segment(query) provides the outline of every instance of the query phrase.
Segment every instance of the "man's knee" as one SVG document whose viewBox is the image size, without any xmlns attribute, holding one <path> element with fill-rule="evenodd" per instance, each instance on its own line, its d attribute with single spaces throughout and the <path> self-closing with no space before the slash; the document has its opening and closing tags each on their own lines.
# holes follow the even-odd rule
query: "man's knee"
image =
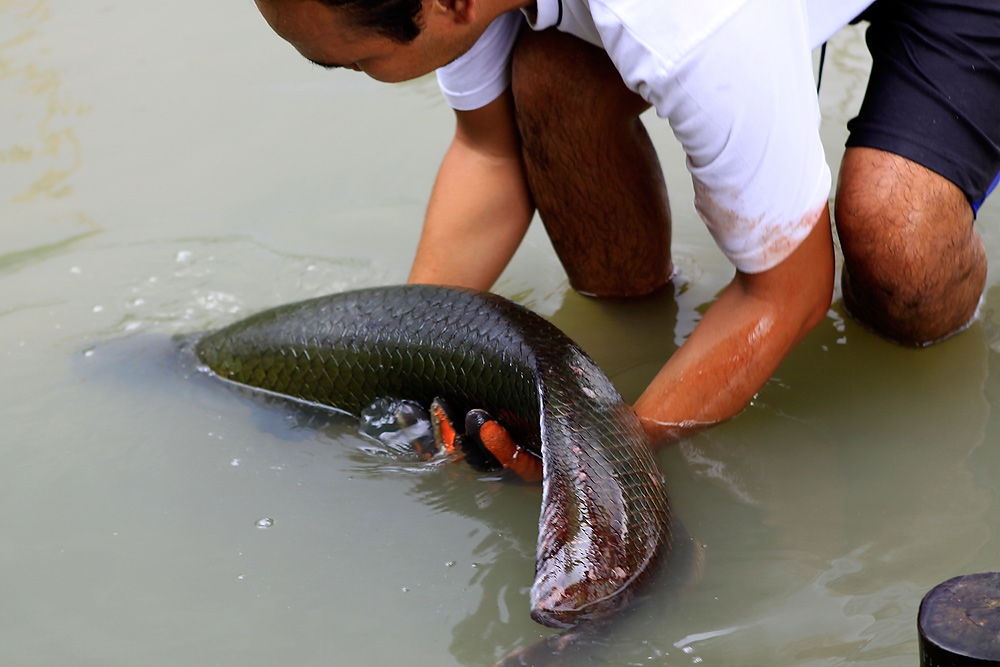
<svg viewBox="0 0 1000 667">
<path fill-rule="evenodd" d="M 973 227 L 973 214 L 963 194 L 952 183 L 904 158 L 872 149 L 853 148 L 844 156 L 836 205 L 836 222 L 844 257 L 842 280 L 845 306 L 852 315 L 873 330 L 905 345 L 927 345 L 963 329 L 973 317 L 985 283 L 986 261 L 982 240 Z"/>
</svg>

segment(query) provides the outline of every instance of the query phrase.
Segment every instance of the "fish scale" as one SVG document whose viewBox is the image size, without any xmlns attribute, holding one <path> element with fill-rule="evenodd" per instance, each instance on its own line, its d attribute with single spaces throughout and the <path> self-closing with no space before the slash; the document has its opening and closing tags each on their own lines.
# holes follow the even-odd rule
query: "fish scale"
<svg viewBox="0 0 1000 667">
<path fill-rule="evenodd" d="M 560 628 L 608 616 L 625 605 L 670 544 L 669 513 L 663 480 L 637 417 L 594 361 L 555 326 L 519 305 L 487 292 L 433 286 L 407 285 L 346 292 L 273 308 L 201 337 L 195 352 L 212 373 L 231 382 L 357 415 L 375 399 L 385 397 L 415 400 L 426 405 L 440 396 L 463 412 L 484 407 L 524 446 L 543 457 L 543 485 L 535 579 L 531 592 L 531 616 L 542 624 Z"/>
</svg>

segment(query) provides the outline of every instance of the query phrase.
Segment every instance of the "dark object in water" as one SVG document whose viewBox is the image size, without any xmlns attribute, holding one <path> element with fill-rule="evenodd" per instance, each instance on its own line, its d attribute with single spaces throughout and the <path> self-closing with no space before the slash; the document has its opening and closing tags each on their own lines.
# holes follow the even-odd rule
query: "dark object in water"
<svg viewBox="0 0 1000 667">
<path fill-rule="evenodd" d="M 975 667 L 1000 665 L 1000 572 L 987 572 L 956 577 L 937 586 L 925 595 L 921 603 L 918 618 L 921 667 Z"/>
</svg>

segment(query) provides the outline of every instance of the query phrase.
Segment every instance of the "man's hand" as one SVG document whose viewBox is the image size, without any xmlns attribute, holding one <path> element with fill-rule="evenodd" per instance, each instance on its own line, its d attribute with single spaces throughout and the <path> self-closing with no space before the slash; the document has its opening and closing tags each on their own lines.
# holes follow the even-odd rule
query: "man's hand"
<svg viewBox="0 0 1000 667">
<path fill-rule="evenodd" d="M 770 377 L 787 354 L 828 312 L 832 296 L 834 276 L 834 261 L 829 209 L 825 206 L 812 232 L 792 254 L 772 269 L 756 274 L 738 273 L 710 307 L 689 338 L 675 353 L 636 402 L 635 407 L 651 440 L 656 443 L 677 439 L 700 428 L 726 420 L 741 411 Z"/>
</svg>

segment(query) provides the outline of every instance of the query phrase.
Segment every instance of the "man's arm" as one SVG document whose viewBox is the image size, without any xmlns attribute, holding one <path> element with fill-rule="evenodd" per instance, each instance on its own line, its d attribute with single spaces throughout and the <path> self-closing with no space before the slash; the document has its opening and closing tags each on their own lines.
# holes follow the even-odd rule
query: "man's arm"
<svg viewBox="0 0 1000 667">
<path fill-rule="evenodd" d="M 773 268 L 757 274 L 739 273 L 709 308 L 690 336 L 665 365 L 637 401 L 634 406 L 654 444 L 677 439 L 700 428 L 726 420 L 741 411 L 770 377 L 787 354 L 828 312 L 833 292 L 834 260 L 828 205 L 810 234 L 790 256 Z"/>
<path fill-rule="evenodd" d="M 430 200 L 414 263 L 408 280 L 412 283 L 432 283 L 489 289 L 504 269 L 523 238 L 534 211 L 524 174 L 512 102 L 509 91 L 486 106 L 472 111 L 456 111 L 456 132 L 439 170 Z"/>
</svg>

